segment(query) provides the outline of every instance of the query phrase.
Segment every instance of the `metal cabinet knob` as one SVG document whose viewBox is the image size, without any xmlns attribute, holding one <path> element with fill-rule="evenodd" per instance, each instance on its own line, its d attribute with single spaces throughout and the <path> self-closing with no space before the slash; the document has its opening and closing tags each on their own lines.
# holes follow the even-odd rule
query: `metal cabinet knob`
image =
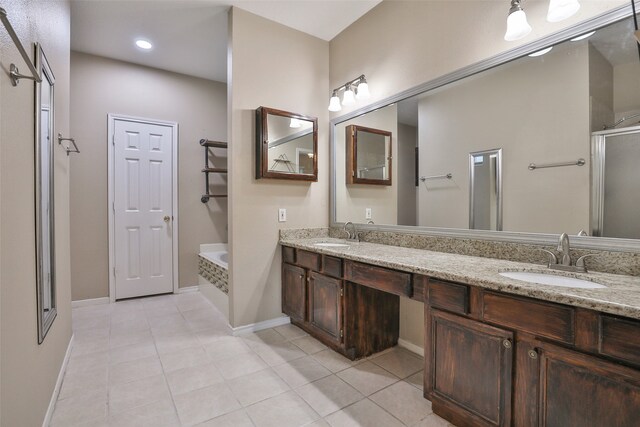
<svg viewBox="0 0 640 427">
<path fill-rule="evenodd" d="M 532 359 L 536 359 L 538 358 L 538 354 L 536 350 L 534 349 L 532 349 L 528 351 L 528 356 Z"/>
<path fill-rule="evenodd" d="M 163 220 L 168 223 L 170 220 L 171 219 L 170 216 L 164 216 Z"/>
<path fill-rule="evenodd" d="M 503 339 L 503 346 L 508 349 L 510 349 L 512 347 L 512 343 L 509 339 L 505 339 L 504 341 Z"/>
</svg>

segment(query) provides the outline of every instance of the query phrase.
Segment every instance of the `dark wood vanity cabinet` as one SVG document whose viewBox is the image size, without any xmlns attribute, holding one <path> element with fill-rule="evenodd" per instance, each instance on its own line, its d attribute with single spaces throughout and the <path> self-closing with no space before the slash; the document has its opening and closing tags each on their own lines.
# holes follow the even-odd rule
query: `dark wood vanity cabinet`
<svg viewBox="0 0 640 427">
<path fill-rule="evenodd" d="M 640 344 L 640 322 L 565 305 L 499 293 L 457 283 L 426 279 L 425 294 L 425 397 L 432 401 L 434 412 L 460 426 L 571 427 L 601 426 L 638 427 L 640 422 L 640 363 L 634 351 Z"/>
<path fill-rule="evenodd" d="M 292 322 L 328 346 L 353 360 L 381 351 L 397 344 L 399 332 L 399 296 L 359 283 L 357 278 L 349 279 L 350 265 L 342 259 L 312 252 L 283 246 L 282 287 L 282 311 L 290 316 Z M 358 263 L 358 268 L 365 265 Z"/>
</svg>

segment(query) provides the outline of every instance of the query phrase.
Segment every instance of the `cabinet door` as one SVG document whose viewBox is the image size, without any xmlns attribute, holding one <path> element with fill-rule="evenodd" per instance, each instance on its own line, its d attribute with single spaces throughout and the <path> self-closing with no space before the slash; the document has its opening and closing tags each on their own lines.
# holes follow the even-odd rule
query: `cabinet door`
<svg viewBox="0 0 640 427">
<path fill-rule="evenodd" d="M 427 370 L 427 395 L 431 398 L 434 411 L 457 425 L 490 426 L 511 426 L 511 380 L 513 360 L 513 336 L 511 332 L 490 326 L 466 318 L 432 310 L 430 318 L 430 331 Z"/>
<path fill-rule="evenodd" d="M 311 271 L 309 285 L 309 324 L 313 329 L 326 338 L 337 343 L 342 342 L 342 318 L 343 320 L 342 307 L 343 281 L 319 274 Z"/>
<path fill-rule="evenodd" d="M 606 361 L 596 357 L 586 355 L 546 343 L 540 343 L 538 348 L 539 378 L 539 397 L 538 426 L 551 427 L 568 427 L 572 426 L 589 427 L 609 426 L 614 427 L 636 427 L 640 425 L 640 371 Z"/>
<path fill-rule="evenodd" d="M 282 273 L 282 309 L 284 313 L 290 316 L 292 320 L 303 322 L 306 320 L 307 285 L 306 277 L 306 273 L 304 269 L 283 262 Z"/>
</svg>

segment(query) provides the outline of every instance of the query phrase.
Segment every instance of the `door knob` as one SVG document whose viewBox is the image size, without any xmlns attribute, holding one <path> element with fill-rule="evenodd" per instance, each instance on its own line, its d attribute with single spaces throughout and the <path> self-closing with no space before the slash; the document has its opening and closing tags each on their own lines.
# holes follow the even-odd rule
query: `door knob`
<svg viewBox="0 0 640 427">
<path fill-rule="evenodd" d="M 164 216 L 164 222 L 167 222 L 167 224 L 170 220 L 171 219 L 170 216 Z"/>
</svg>

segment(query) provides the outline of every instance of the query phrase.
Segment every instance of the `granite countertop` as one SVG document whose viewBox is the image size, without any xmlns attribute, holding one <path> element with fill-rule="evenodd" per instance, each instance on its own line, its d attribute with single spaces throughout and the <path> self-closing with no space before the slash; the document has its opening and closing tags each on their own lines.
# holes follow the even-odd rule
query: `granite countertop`
<svg viewBox="0 0 640 427">
<path fill-rule="evenodd" d="M 322 237 L 303 236 L 281 237 L 280 243 L 284 245 L 393 269 L 426 275 L 435 278 L 468 284 L 512 294 L 580 307 L 632 318 L 640 319 L 640 277 L 593 272 L 585 273 L 570 273 L 552 270 L 554 274 L 594 281 L 608 287 L 598 289 L 582 289 L 533 284 L 500 276 L 500 272 L 511 271 L 550 272 L 545 266 L 534 264 L 438 252 L 364 242 L 349 243 L 349 247 L 321 247 L 314 244 L 323 242 L 344 243 L 344 240 Z"/>
</svg>

